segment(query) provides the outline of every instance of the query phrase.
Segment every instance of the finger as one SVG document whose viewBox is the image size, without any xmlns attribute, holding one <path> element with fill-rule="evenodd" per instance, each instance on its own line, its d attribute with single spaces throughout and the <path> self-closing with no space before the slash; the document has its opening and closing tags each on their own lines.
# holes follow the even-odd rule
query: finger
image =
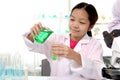
<svg viewBox="0 0 120 80">
<path fill-rule="evenodd" d="M 35 35 L 38 35 L 39 33 L 40 32 L 37 24 L 36 24 L 31 28 L 31 32 Z"/>
<path fill-rule="evenodd" d="M 55 54 L 55 50 L 52 50 L 52 53 Z"/>
<path fill-rule="evenodd" d="M 33 26 L 30 30 L 31 35 L 34 36 L 36 34 L 34 29 Z"/>
<path fill-rule="evenodd" d="M 38 25 L 38 28 L 39 30 L 43 28 L 42 24 L 40 22 L 36 25 Z"/>
<path fill-rule="evenodd" d="M 42 24 L 40 21 L 38 24 L 41 28 Z"/>
<path fill-rule="evenodd" d="M 34 29 L 35 29 L 37 35 L 40 34 L 40 26 L 37 24 L 36 24 Z"/>
<path fill-rule="evenodd" d="M 67 58 L 67 54 L 65 54 L 63 55 L 61 56 Z"/>
<path fill-rule="evenodd" d="M 56 43 L 52 44 L 52 46 L 57 46 L 55 47 L 60 46 L 60 43 L 58 42 L 54 42 Z"/>
<path fill-rule="evenodd" d="M 67 52 L 64 51 L 60 51 L 52 50 L 52 54 L 56 56 L 63 57 L 67 58 L 68 55 Z"/>
<path fill-rule="evenodd" d="M 44 30 L 46 28 L 39 22 L 38 24 L 39 28 Z"/>
<path fill-rule="evenodd" d="M 66 46 L 62 44 L 53 44 L 52 46 L 52 50 L 54 50 L 58 53 L 61 54 L 65 54 L 63 53 L 68 54 L 69 50 L 69 47 Z"/>
<path fill-rule="evenodd" d="M 67 58 L 67 54 L 62 55 L 64 54 L 60 54 L 56 56 L 63 57 Z"/>
<path fill-rule="evenodd" d="M 64 46 L 61 46 L 61 44 L 52 44 L 52 49 L 60 50 L 64 50 Z"/>
<path fill-rule="evenodd" d="M 61 49 L 53 49 L 53 53 L 58 54 L 58 55 L 61 54 L 66 54 L 66 52 Z"/>
<path fill-rule="evenodd" d="M 33 37 L 34 35 L 33 31 L 32 30 L 31 32 L 30 32 Z"/>
<path fill-rule="evenodd" d="M 54 53 L 57 55 L 67 55 L 68 53 L 64 51 L 55 51 Z"/>
</svg>

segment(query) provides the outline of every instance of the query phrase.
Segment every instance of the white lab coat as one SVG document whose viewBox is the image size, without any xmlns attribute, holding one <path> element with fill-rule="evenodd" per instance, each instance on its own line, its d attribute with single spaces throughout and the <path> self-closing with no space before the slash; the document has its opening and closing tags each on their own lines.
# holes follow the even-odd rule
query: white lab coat
<svg viewBox="0 0 120 80">
<path fill-rule="evenodd" d="M 51 59 L 52 52 L 51 54 L 51 45 L 53 42 L 57 42 L 62 43 L 68 46 L 70 46 L 70 39 L 69 35 L 65 34 L 60 35 L 54 34 L 50 35 L 50 36 L 43 44 L 35 43 L 37 42 L 32 43 L 31 41 L 26 38 L 26 36 L 29 34 L 24 34 L 24 39 L 25 43 L 27 46 L 29 50 L 34 52 L 41 53 L 45 54 L 48 59 L 49 63 L 50 61 L 51 72 L 51 76 L 76 76 L 81 78 L 79 79 L 85 78 L 87 80 L 89 79 L 100 80 L 102 79 L 102 73 L 101 71 L 104 66 L 103 60 L 102 58 L 103 50 L 101 44 L 96 40 L 90 37 L 89 38 L 87 34 L 83 37 L 84 38 L 80 40 L 76 46 L 75 45 L 74 51 L 78 52 L 81 56 L 82 60 L 82 66 L 78 65 L 75 61 L 65 58 L 61 57 L 58 58 L 58 60 L 54 61 Z"/>
</svg>

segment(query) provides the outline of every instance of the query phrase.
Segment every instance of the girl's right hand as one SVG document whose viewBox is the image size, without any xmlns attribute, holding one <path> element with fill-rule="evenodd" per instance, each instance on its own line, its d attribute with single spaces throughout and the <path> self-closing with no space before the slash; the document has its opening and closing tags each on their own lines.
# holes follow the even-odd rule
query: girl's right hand
<svg viewBox="0 0 120 80">
<path fill-rule="evenodd" d="M 33 42 L 34 42 L 34 35 L 36 35 L 40 34 L 40 29 L 44 27 L 42 25 L 39 21 L 39 23 L 33 25 L 33 26 L 30 30 L 30 32 L 27 37 L 27 38 Z"/>
</svg>

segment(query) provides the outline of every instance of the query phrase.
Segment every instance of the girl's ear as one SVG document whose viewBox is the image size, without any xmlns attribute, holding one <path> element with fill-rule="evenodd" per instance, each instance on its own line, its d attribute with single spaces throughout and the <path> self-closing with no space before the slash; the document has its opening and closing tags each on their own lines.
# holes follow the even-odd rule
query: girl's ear
<svg viewBox="0 0 120 80">
<path fill-rule="evenodd" d="M 88 31 L 92 31 L 90 30 L 92 29 L 94 25 L 90 25 L 89 29 L 88 30 Z"/>
</svg>

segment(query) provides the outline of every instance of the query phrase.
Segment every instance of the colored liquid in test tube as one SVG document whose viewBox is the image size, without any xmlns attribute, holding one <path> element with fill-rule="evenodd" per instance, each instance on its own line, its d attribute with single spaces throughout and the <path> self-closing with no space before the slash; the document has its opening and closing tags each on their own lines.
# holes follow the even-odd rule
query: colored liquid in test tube
<svg viewBox="0 0 120 80">
<path fill-rule="evenodd" d="M 58 38 L 55 37 L 58 35 L 54 35 L 53 38 L 53 44 L 57 44 L 60 43 Z M 53 61 L 59 60 L 58 59 L 58 57 L 54 54 L 52 54 L 52 57 L 51 57 Z M 55 50 L 52 50 L 52 53 L 55 53 Z"/>
<path fill-rule="evenodd" d="M 5 65 L 0 58 L 0 80 L 4 80 L 5 77 L 4 76 Z"/>
<path fill-rule="evenodd" d="M 52 56 L 52 60 L 57 60 L 57 56 L 53 55 Z"/>
</svg>

